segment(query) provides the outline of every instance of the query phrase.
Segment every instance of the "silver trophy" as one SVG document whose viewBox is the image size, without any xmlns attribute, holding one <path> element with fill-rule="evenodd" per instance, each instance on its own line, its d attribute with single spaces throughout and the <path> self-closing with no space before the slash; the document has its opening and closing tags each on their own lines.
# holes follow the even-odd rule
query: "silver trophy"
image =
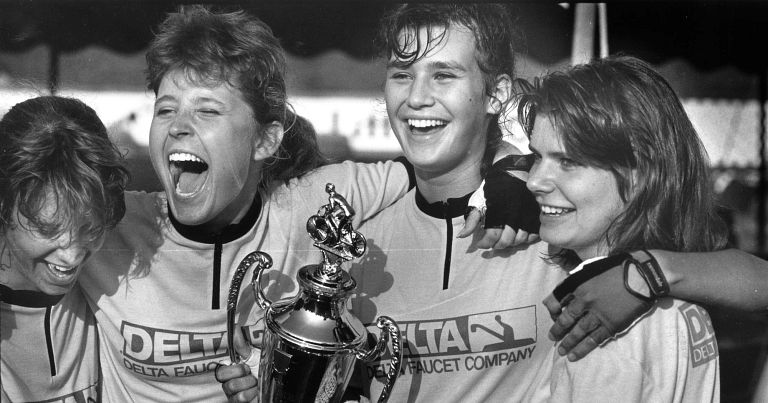
<svg viewBox="0 0 768 403">
<path fill-rule="evenodd" d="M 351 219 L 355 213 L 344 197 L 336 193 L 333 184 L 326 184 L 326 191 L 329 195 L 329 203 L 321 207 L 317 214 L 310 217 L 307 223 L 307 231 L 323 255 L 320 264 L 302 267 L 297 275 L 300 290 L 296 296 L 272 302 L 267 299 L 260 285 L 262 273 L 271 266 L 271 258 L 262 252 L 254 252 L 246 257 L 236 271 L 229 294 L 228 309 L 234 310 L 242 278 L 253 263 L 259 263 L 254 271 L 252 284 L 258 303 L 265 311 L 266 326 L 258 375 L 261 402 L 340 402 L 353 371 L 357 360 L 370 361 L 379 358 L 386 351 L 387 339 L 391 340 L 391 358 L 385 386 L 379 398 L 379 402 L 386 402 L 399 373 L 402 358 L 400 329 L 391 318 L 384 316 L 377 317 L 377 325 L 381 331 L 377 341 L 373 342 L 363 323 L 346 309 L 346 302 L 356 287 L 356 282 L 341 266 L 342 262 L 361 257 L 366 251 L 366 242 L 364 236 L 353 229 Z M 234 325 L 234 312 L 228 330 L 231 344 Z M 238 362 L 236 354 L 231 353 L 233 362 Z"/>
</svg>

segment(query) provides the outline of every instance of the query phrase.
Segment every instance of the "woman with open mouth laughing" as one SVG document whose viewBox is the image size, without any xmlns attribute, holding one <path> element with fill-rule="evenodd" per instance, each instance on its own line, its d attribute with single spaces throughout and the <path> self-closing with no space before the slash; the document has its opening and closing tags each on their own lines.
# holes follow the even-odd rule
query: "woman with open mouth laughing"
<svg viewBox="0 0 768 403">
<path fill-rule="evenodd" d="M 147 54 L 147 83 L 156 96 L 150 135 L 150 157 L 165 191 L 155 193 L 127 192 L 125 217 L 116 230 L 109 233 L 103 249 L 90 260 L 80 280 L 85 294 L 93 305 L 99 329 L 104 400 L 118 402 L 141 401 L 226 401 L 214 372 L 228 356 L 226 304 L 235 269 L 254 250 L 268 253 L 274 263 L 263 284 L 272 300 L 296 294 L 296 273 L 302 266 L 319 263 L 322 258 L 305 229 L 308 218 L 327 202 L 326 183 L 333 183 L 355 210 L 354 227 L 403 196 L 411 185 L 406 165 L 395 161 L 371 164 L 344 163 L 328 165 L 318 152 L 314 130 L 309 123 L 292 113 L 286 101 L 284 53 L 268 26 L 243 12 L 219 13 L 200 6 L 185 6 L 162 22 Z M 243 287 L 238 310 L 238 322 L 251 345 L 260 345 L 263 332 L 263 311 L 256 305 L 249 287 Z"/>
<path fill-rule="evenodd" d="M 123 194 L 128 175 L 122 164 L 122 157 L 109 140 L 106 129 L 93 110 L 78 100 L 51 96 L 44 96 L 21 102 L 9 110 L 0 122 L 0 264 L 0 374 L 2 381 L 2 401 L 52 401 L 72 398 L 78 401 L 99 401 L 98 341 L 93 317 L 79 288 L 73 289 L 86 259 L 102 245 L 104 234 L 122 218 L 125 208 Z"/>
</svg>

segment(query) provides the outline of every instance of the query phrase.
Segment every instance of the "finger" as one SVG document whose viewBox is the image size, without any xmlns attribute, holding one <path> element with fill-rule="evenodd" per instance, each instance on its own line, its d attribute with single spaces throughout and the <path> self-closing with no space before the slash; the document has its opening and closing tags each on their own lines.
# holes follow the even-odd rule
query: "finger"
<svg viewBox="0 0 768 403">
<path fill-rule="evenodd" d="M 490 228 L 485 230 L 483 236 L 476 244 L 479 249 L 489 249 L 493 247 L 498 241 L 502 233 L 502 229 L 498 228 Z"/>
<path fill-rule="evenodd" d="M 256 385 L 256 378 L 250 377 L 254 382 L 243 382 L 237 385 L 229 386 L 229 382 L 224 386 L 224 392 L 227 396 L 227 400 L 231 402 L 249 402 L 256 398 L 259 393 L 259 389 Z M 235 383 L 235 381 L 246 380 L 246 378 L 241 378 L 234 381 L 229 381 Z M 231 388 L 231 392 L 227 390 Z"/>
<path fill-rule="evenodd" d="M 540 240 L 540 236 L 538 234 L 532 233 L 530 234 L 529 234 L 527 242 L 529 243 L 533 243 L 538 241 Z"/>
<path fill-rule="evenodd" d="M 583 341 L 589 334 L 600 326 L 600 321 L 593 315 L 587 313 L 578 320 L 575 326 L 573 326 L 569 333 L 563 338 L 558 348 L 558 353 L 562 356 L 568 354 L 571 350 L 573 348 Z"/>
<path fill-rule="evenodd" d="M 526 231 L 521 229 L 517 231 L 515 238 L 513 241 L 512 246 L 519 246 L 527 244 L 529 239 L 530 234 Z"/>
<path fill-rule="evenodd" d="M 240 331 L 234 332 L 234 343 L 235 349 L 239 356 L 244 360 L 250 356 L 252 348 L 250 344 L 246 339 L 244 332 L 248 330 L 240 326 Z"/>
<path fill-rule="evenodd" d="M 600 325 L 599 327 L 586 336 L 580 343 L 572 348 L 567 357 L 569 361 L 576 361 L 584 357 L 592 351 L 599 347 L 603 342 L 611 337 L 610 331 L 606 328 Z"/>
<path fill-rule="evenodd" d="M 543 303 L 549 312 L 551 317 L 552 317 L 553 321 L 557 319 L 557 316 L 561 315 L 562 308 L 561 304 L 553 294 L 549 294 L 543 301 Z"/>
<path fill-rule="evenodd" d="M 517 231 L 506 225 L 505 225 L 497 242 L 493 246 L 494 249 L 505 249 L 513 245 L 517 235 Z"/>
<path fill-rule="evenodd" d="M 248 376 L 234 379 L 227 382 L 222 385 L 224 392 L 227 396 L 230 402 L 249 402 L 255 398 L 258 393 L 257 381 L 255 377 L 250 375 Z"/>
<path fill-rule="evenodd" d="M 581 316 L 583 314 L 583 310 L 578 302 L 572 302 L 564 307 L 561 311 L 560 315 L 556 318 L 555 322 L 551 328 L 549 335 L 550 339 L 556 341 L 562 339 L 563 336 L 567 334 Z"/>
<path fill-rule="evenodd" d="M 219 365 L 215 370 L 215 377 L 218 382 L 223 383 L 250 374 L 250 369 L 247 365 L 243 364 L 234 364 L 230 365 Z"/>
<path fill-rule="evenodd" d="M 472 234 L 478 227 L 482 221 L 482 215 L 479 209 L 472 207 L 465 220 L 464 226 L 457 236 L 457 238 L 464 238 Z"/>
</svg>

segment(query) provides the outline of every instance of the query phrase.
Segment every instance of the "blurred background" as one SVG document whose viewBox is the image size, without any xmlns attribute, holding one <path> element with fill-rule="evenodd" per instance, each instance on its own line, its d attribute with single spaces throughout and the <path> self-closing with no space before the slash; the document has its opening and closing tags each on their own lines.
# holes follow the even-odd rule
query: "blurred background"
<svg viewBox="0 0 768 403">
<path fill-rule="evenodd" d="M 516 68 L 519 77 L 531 78 L 592 57 L 620 52 L 640 57 L 652 63 L 678 92 L 709 153 L 723 216 L 730 225 L 732 246 L 766 258 L 766 238 L 766 125 L 765 106 L 768 99 L 768 53 L 765 46 L 768 34 L 768 3 L 754 1 L 738 2 L 691 1 L 655 2 L 612 2 L 607 4 L 531 2 L 510 2 L 524 40 Z M 133 175 L 132 189 L 159 190 L 147 154 L 148 132 L 154 96 L 144 85 L 144 52 L 158 22 L 184 2 L 99 0 L 20 1 L 0 0 L 0 116 L 15 103 L 32 96 L 49 93 L 79 97 L 95 109 L 126 156 Z M 265 20 L 288 52 L 288 85 L 290 101 L 298 113 L 309 119 L 318 131 L 322 150 L 333 158 L 366 161 L 385 159 L 399 155 L 399 147 L 388 125 L 382 97 L 384 62 L 374 51 L 373 40 L 378 19 L 392 5 L 391 1 L 291 1 L 216 2 L 216 8 L 242 8 Z M 768 316 L 712 309 L 721 355 L 723 402 L 750 402 L 765 362 Z"/>
</svg>

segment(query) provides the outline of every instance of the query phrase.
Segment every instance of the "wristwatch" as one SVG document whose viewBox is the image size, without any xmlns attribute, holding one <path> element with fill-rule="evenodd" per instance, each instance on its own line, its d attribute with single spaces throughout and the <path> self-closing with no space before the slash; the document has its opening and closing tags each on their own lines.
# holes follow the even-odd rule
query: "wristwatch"
<svg viewBox="0 0 768 403">
<path fill-rule="evenodd" d="M 625 288 L 633 295 L 641 299 L 652 302 L 669 295 L 670 288 L 666 278 L 658 263 L 651 253 L 643 249 L 627 254 L 623 264 L 624 266 L 624 278 Z M 629 278 L 629 269 L 634 269 L 645 282 L 648 287 L 649 296 L 640 291 L 635 289 L 630 285 Z"/>
</svg>

